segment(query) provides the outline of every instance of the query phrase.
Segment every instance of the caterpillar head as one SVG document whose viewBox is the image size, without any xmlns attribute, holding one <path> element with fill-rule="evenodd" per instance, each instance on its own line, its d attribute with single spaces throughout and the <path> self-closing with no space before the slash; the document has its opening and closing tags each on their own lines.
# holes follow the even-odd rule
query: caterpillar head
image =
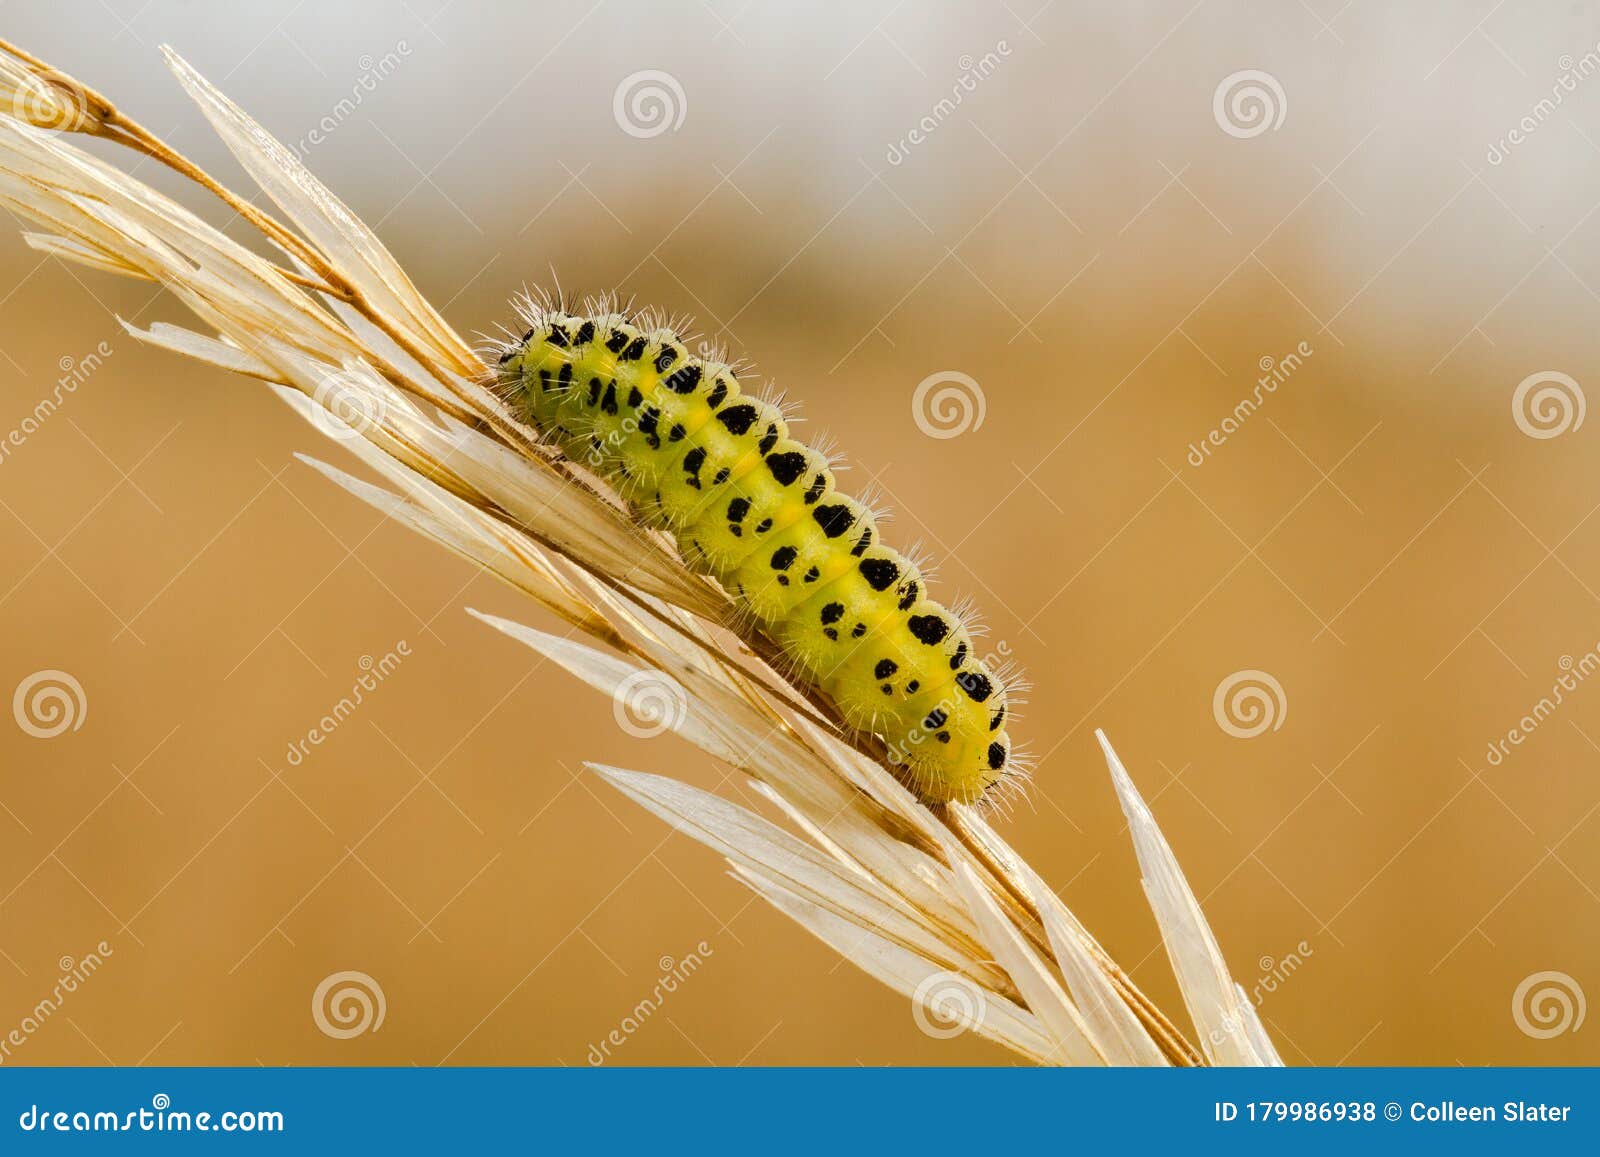
<svg viewBox="0 0 1600 1157">
<path fill-rule="evenodd" d="M 891 759 L 903 768 L 901 777 L 926 801 L 932 803 L 961 803 L 971 805 L 985 803 L 1017 773 L 1009 734 L 1002 730 L 996 733 L 964 739 L 959 748 L 934 748 L 927 737 L 915 737 L 890 747 Z"/>
</svg>

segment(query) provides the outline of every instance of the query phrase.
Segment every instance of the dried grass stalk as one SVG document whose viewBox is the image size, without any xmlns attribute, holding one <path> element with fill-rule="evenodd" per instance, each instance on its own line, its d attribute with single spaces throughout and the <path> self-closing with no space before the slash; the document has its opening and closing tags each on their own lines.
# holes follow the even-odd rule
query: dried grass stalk
<svg viewBox="0 0 1600 1157">
<path fill-rule="evenodd" d="M 375 485 L 313 458 L 304 460 L 359 499 L 493 573 L 568 624 L 561 636 L 482 614 L 477 617 L 612 696 L 648 682 L 670 708 L 667 720 L 684 738 L 744 773 L 790 827 L 675 780 L 604 766 L 592 770 L 622 793 L 727 858 L 737 879 L 869 973 L 914 999 L 919 1017 L 975 1030 L 1037 1064 L 1281 1064 L 1237 986 L 1164 838 L 1108 743 L 1100 739 L 1138 851 L 1147 893 L 1199 1038 L 1198 1048 L 1138 989 L 1052 891 L 973 808 L 926 808 L 890 774 L 877 740 L 845 729 L 826 703 L 779 677 L 772 643 L 755 632 L 721 591 L 683 566 L 668 542 L 634 522 L 616 499 L 516 423 L 487 388 L 487 366 L 418 291 L 375 235 L 283 146 L 169 49 L 166 62 L 242 166 L 283 214 L 283 221 L 233 193 L 82 83 L 0 40 L 0 202 L 42 228 L 24 235 L 31 246 L 62 259 L 164 285 L 191 309 L 201 328 L 125 326 L 137 339 L 264 383 L 322 433 L 343 442 L 386 485 Z M 107 138 L 181 173 L 251 223 L 278 258 L 254 253 L 120 168 L 92 157 L 57 132 Z"/>
</svg>

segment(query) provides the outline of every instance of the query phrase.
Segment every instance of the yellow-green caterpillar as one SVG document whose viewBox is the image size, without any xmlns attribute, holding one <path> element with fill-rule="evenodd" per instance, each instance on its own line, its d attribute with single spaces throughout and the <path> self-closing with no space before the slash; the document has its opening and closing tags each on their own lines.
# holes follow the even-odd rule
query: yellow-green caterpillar
<svg viewBox="0 0 1600 1157">
<path fill-rule="evenodd" d="M 794 673 L 823 691 L 852 727 L 882 736 L 905 780 L 927 803 L 976 802 L 1007 774 L 1012 752 L 1006 728 L 1007 696 L 1001 677 L 974 653 L 972 635 L 960 616 L 926 597 L 921 573 L 906 557 L 879 542 L 876 518 L 860 503 L 838 491 L 825 456 L 792 438 L 785 418 L 774 405 L 743 393 L 731 365 L 694 355 L 672 328 L 598 306 L 579 315 L 529 302 L 521 310 L 527 333 L 498 346 L 498 388 L 517 415 L 613 485 L 643 522 L 671 533 L 688 565 L 711 576 L 746 609 L 793 665 Z"/>
</svg>

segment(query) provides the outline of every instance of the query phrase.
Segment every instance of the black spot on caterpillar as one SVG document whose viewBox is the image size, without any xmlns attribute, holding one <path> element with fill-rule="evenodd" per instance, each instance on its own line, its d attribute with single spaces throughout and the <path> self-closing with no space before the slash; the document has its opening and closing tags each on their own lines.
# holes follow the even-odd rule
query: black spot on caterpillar
<svg viewBox="0 0 1600 1157">
<path fill-rule="evenodd" d="M 780 486 L 791 486 L 806 469 L 807 460 L 804 454 L 798 451 L 767 454 L 764 460 L 769 471 Z"/>
<path fill-rule="evenodd" d="M 784 653 L 795 677 L 823 691 L 850 726 L 882 736 L 905 780 L 927 803 L 978 801 L 1015 766 L 1005 723 L 1007 702 L 1004 680 L 973 653 L 970 631 L 959 615 L 929 599 L 916 565 L 879 541 L 876 517 L 858 501 L 838 491 L 827 458 L 792 437 L 777 407 L 742 391 L 733 366 L 689 353 L 690 345 L 671 329 L 597 307 L 588 317 L 529 304 L 526 335 L 499 348 L 497 387 L 518 416 L 614 486 L 640 520 L 674 536 L 687 565 L 716 579 Z"/>
</svg>

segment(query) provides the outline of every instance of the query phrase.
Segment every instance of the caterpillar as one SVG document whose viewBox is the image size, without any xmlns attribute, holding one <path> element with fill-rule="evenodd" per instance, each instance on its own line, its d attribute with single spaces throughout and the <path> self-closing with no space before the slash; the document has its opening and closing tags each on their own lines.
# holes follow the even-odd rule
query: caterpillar
<svg viewBox="0 0 1600 1157">
<path fill-rule="evenodd" d="M 1015 770 L 1007 724 L 1008 700 L 1004 677 L 975 653 L 972 630 L 962 616 L 929 599 L 919 567 L 879 539 L 878 517 L 859 501 L 839 491 L 827 456 L 795 439 L 781 409 L 741 389 L 736 367 L 713 356 L 698 356 L 672 326 L 591 301 L 575 314 L 554 303 L 518 302 L 526 332 L 518 339 L 495 343 L 495 386 L 516 417 L 611 484 L 642 523 L 670 534 L 687 566 L 716 580 L 776 645 L 798 678 L 822 691 L 851 727 L 881 736 L 899 777 L 927 803 L 976 802 Z"/>
</svg>

